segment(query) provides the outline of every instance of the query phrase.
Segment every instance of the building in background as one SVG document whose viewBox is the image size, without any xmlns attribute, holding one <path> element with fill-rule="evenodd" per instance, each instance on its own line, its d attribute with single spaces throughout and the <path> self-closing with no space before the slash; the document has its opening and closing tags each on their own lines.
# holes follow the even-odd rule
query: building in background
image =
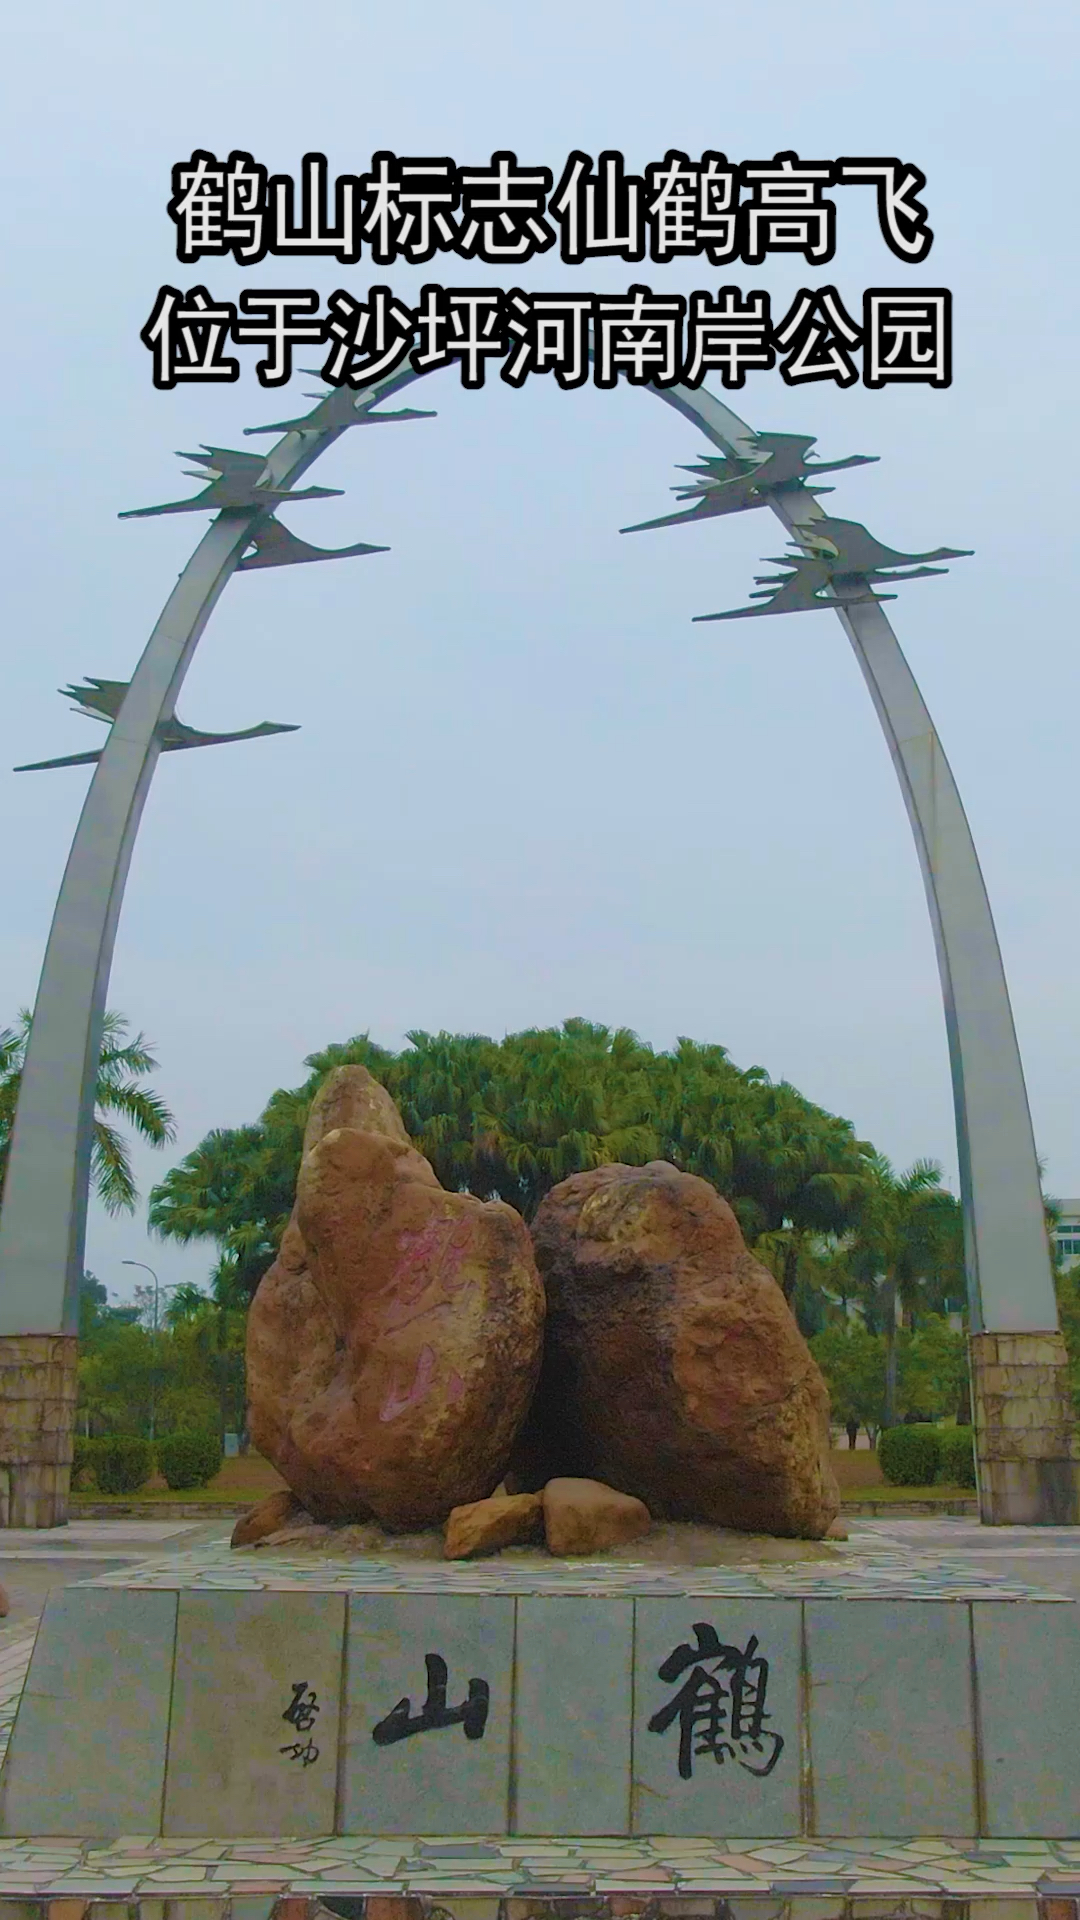
<svg viewBox="0 0 1080 1920">
<path fill-rule="evenodd" d="M 1060 1219 L 1053 1231 L 1058 1257 L 1064 1267 L 1068 1268 L 1080 1263 L 1080 1198 L 1059 1200 Z"/>
</svg>

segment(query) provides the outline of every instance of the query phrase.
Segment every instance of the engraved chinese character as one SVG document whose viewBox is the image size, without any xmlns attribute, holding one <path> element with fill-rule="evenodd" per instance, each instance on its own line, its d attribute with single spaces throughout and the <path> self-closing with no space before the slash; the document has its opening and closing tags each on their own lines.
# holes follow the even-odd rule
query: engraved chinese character
<svg viewBox="0 0 1080 1920">
<path fill-rule="evenodd" d="M 427 1680 L 427 1696 L 419 1712 L 413 1714 L 411 1700 L 403 1697 L 372 1730 L 372 1738 L 377 1745 L 388 1746 L 420 1732 L 461 1725 L 468 1740 L 478 1740 L 483 1737 L 489 1711 L 490 1689 L 486 1680 L 475 1678 L 469 1679 L 466 1699 L 456 1707 L 447 1706 L 448 1667 L 441 1655 L 428 1653 L 425 1657 Z"/>
<path fill-rule="evenodd" d="M 679 1777 L 691 1779 L 694 1757 L 711 1756 L 720 1766 L 729 1758 L 759 1778 L 770 1775 L 785 1745 L 782 1736 L 764 1726 L 769 1717 L 765 1709 L 769 1663 L 757 1654 L 758 1640 L 751 1635 L 744 1650 L 723 1644 L 709 1623 L 694 1623 L 697 1646 L 681 1645 L 659 1666 L 658 1677 L 668 1683 L 688 1674 L 680 1690 L 648 1722 L 649 1730 L 661 1735 L 677 1722 L 679 1727 Z"/>
</svg>

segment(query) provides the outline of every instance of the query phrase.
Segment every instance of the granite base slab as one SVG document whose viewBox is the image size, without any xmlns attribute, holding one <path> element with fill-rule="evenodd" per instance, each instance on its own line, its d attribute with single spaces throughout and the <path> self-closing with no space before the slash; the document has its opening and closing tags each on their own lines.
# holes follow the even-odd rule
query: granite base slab
<svg viewBox="0 0 1080 1920">
<path fill-rule="evenodd" d="M 202 1553 L 128 1568 L 64 1590 L 46 1606 L 0 1780 L 0 1832 L 100 1837 L 145 1832 L 167 1842 L 195 1835 L 225 1843 L 291 1834 L 348 1845 L 370 1837 L 474 1828 L 543 1845 L 572 1823 L 579 1837 L 653 1843 L 723 1832 L 738 1852 L 746 1835 L 785 1845 L 876 1830 L 912 1840 L 934 1823 L 965 1839 L 1080 1835 L 1080 1626 L 1074 1602 L 959 1566 L 905 1565 L 903 1554 L 828 1563 L 702 1569 L 553 1562 L 539 1569 L 438 1565 L 404 1570 L 373 1561 L 318 1565 Z"/>
</svg>

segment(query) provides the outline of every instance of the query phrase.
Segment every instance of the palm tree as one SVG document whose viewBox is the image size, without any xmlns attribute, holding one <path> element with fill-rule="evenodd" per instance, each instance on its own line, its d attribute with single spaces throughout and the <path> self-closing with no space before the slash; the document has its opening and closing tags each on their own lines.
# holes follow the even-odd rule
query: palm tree
<svg viewBox="0 0 1080 1920">
<path fill-rule="evenodd" d="M 207 1295 L 193 1282 L 182 1282 L 173 1288 L 172 1297 L 165 1310 L 164 1318 L 166 1326 L 172 1329 L 197 1319 L 209 1303 Z"/>
<path fill-rule="evenodd" d="M 214 1275 L 210 1297 L 192 1282 L 176 1286 L 165 1317 L 176 1353 L 186 1356 L 196 1372 L 204 1375 L 218 1403 L 218 1427 L 223 1446 L 226 1432 L 235 1429 L 240 1435 L 243 1449 L 246 1400 L 244 1352 L 247 1301 L 234 1302 L 220 1264 Z"/>
<path fill-rule="evenodd" d="M 127 1145 L 121 1132 L 103 1116 L 114 1113 L 129 1123 L 141 1137 L 157 1148 L 175 1139 L 175 1121 L 170 1109 L 153 1089 L 140 1084 L 143 1075 L 156 1070 L 158 1063 L 142 1033 L 128 1041 L 129 1022 L 114 1010 L 105 1014 L 98 1067 L 91 1172 L 97 1195 L 109 1213 L 133 1212 L 138 1198 Z M 23 1067 L 32 1025 L 32 1014 L 23 1008 L 15 1027 L 0 1030 L 0 1184 L 5 1174 Z"/>
<path fill-rule="evenodd" d="M 750 1245 L 767 1234 L 766 1250 L 791 1305 L 804 1295 L 814 1310 L 806 1324 L 811 1332 L 828 1308 L 813 1273 L 819 1242 L 846 1233 L 853 1223 L 872 1151 L 845 1121 L 817 1107 L 786 1082 L 772 1083 L 762 1068 L 737 1069 L 723 1047 L 680 1040 L 673 1053 L 656 1053 L 632 1032 L 570 1018 L 559 1028 L 532 1029 L 495 1041 L 484 1035 L 411 1031 L 407 1048 L 395 1055 L 361 1034 L 306 1058 L 311 1077 L 300 1088 L 277 1090 L 254 1125 L 213 1131 L 150 1195 L 150 1227 L 167 1238 L 216 1241 L 222 1255 L 214 1283 L 239 1304 L 250 1295 L 274 1257 L 292 1206 L 303 1132 L 311 1100 L 333 1066 L 363 1063 L 397 1101 L 407 1130 L 447 1190 L 505 1199 L 530 1220 L 547 1190 L 568 1175 L 618 1161 L 636 1165 L 662 1158 L 709 1181 L 731 1202 Z"/>
<path fill-rule="evenodd" d="M 853 1275 L 860 1281 L 885 1340 L 885 1426 L 895 1425 L 897 1396 L 897 1305 L 911 1313 L 934 1276 L 955 1263 L 961 1213 L 955 1197 L 942 1186 L 941 1166 L 931 1160 L 918 1160 L 903 1174 L 898 1175 L 884 1155 L 873 1154 L 870 1164 L 871 1176 L 864 1191 L 848 1260 Z"/>
<path fill-rule="evenodd" d="M 658 1058 L 652 1080 L 658 1092 L 653 1110 L 661 1143 L 660 1154 L 682 1170 L 704 1176 L 730 1201 L 748 1243 L 773 1271 L 794 1310 L 798 1293 L 807 1305 L 818 1287 L 813 1269 L 819 1249 L 852 1227 L 866 1188 L 873 1156 L 871 1146 L 856 1138 L 852 1124 L 817 1107 L 788 1082 L 773 1083 L 760 1066 L 741 1071 L 731 1063 L 724 1048 L 680 1039 L 675 1053 Z M 826 1309 L 819 1301 L 813 1319 Z"/>
<path fill-rule="evenodd" d="M 468 1184 L 474 1193 L 499 1195 L 531 1221 L 545 1193 L 568 1176 L 617 1162 L 640 1166 L 657 1155 L 657 1135 L 648 1118 L 649 1097 L 647 1071 L 655 1057 L 628 1029 L 613 1030 L 573 1018 L 560 1029 L 533 1029 L 505 1038 L 473 1110 L 474 1172 Z"/>
</svg>

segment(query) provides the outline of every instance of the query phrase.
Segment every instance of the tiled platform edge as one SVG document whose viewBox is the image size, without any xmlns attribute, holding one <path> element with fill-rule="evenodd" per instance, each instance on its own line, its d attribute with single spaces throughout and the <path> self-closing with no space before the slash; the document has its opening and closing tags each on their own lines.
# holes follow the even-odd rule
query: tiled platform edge
<svg viewBox="0 0 1080 1920">
<path fill-rule="evenodd" d="M 74 1836 L 159 1835 L 170 1841 L 321 1839 L 471 1832 L 555 1840 L 566 1833 L 659 1847 L 722 1831 L 735 1849 L 825 1835 L 843 1849 L 852 1835 L 877 1834 L 1080 1840 L 1080 1634 L 1077 1606 L 1008 1598 L 791 1598 L 774 1594 L 323 1590 L 149 1585 L 145 1573 L 121 1587 L 115 1575 L 52 1595 L 39 1632 L 0 1784 L 0 1833 Z"/>
<path fill-rule="evenodd" d="M 459 1894 L 453 1887 L 410 1893 L 367 1892 L 285 1893 L 260 1884 L 242 1892 L 167 1890 L 164 1884 L 136 1896 L 69 1891 L 38 1895 L 0 1897 L 0 1920 L 122 1920 L 354 1920 L 1078 1920 L 1077 1896 L 1029 1883 L 1007 1889 L 946 1894 L 934 1890 L 890 1888 L 884 1878 L 875 1891 L 829 1891 L 824 1880 L 814 1892 L 787 1877 L 760 1891 L 686 1892 L 645 1884 L 596 1894 L 538 1887 L 507 1895 L 472 1889 Z"/>
</svg>

